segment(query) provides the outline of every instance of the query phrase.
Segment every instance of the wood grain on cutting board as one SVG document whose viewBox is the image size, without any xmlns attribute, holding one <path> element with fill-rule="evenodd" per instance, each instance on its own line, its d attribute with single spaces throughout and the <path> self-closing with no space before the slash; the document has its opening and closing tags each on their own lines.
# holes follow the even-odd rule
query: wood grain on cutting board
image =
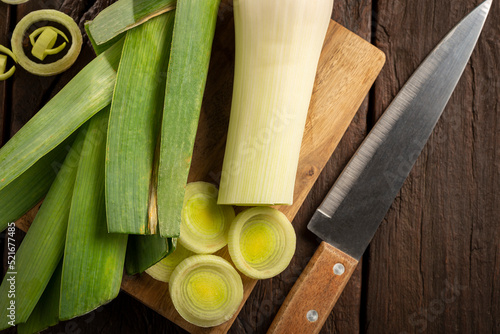
<svg viewBox="0 0 500 334">
<path fill-rule="evenodd" d="M 331 21 L 318 67 L 318 71 L 304 133 L 296 180 L 293 206 L 276 206 L 292 221 L 347 128 L 385 62 L 385 55 L 372 45 L 335 22 Z M 234 56 L 232 52 L 224 48 L 225 42 L 234 37 L 234 32 L 227 27 L 215 38 L 210 71 L 195 146 L 189 178 L 189 182 L 201 180 L 218 183 L 223 159 L 229 112 L 220 108 L 219 105 L 228 105 L 220 101 L 228 98 L 231 92 L 232 80 L 232 61 L 225 61 Z M 237 315 L 222 325 L 210 328 L 200 328 L 185 321 L 175 310 L 168 294 L 168 285 L 143 274 L 134 276 L 125 275 L 122 284 L 122 289 L 151 308 L 191 333 L 227 333 Z M 254 287 L 257 281 L 242 275 L 245 292 L 241 309 Z M 27 230 L 37 210 L 36 208 L 15 223 L 22 229 Z M 216 254 L 230 260 L 226 247 Z"/>
</svg>

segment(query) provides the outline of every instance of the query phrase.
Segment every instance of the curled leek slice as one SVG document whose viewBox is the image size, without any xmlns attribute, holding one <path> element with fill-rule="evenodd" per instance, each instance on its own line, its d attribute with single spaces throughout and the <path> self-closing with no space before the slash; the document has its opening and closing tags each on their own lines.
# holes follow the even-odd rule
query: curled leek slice
<svg viewBox="0 0 500 334">
<path fill-rule="evenodd" d="M 290 222 L 284 214 L 277 210 L 270 207 L 256 207 L 240 212 L 231 225 L 228 238 L 228 246 L 232 261 L 239 270 L 247 276 L 256 279 L 266 279 L 277 275 L 283 271 L 289 264 L 295 252 L 296 240 L 295 232 Z"/>
<path fill-rule="evenodd" d="M 47 26 L 36 29 L 29 37 L 33 47 L 32 51 L 32 55 L 39 59 L 43 61 L 47 55 L 53 55 L 58 53 L 62 51 L 66 46 L 69 41 L 66 35 L 61 31 L 53 27 Z M 53 48 L 57 40 L 58 35 L 62 36 L 66 41 L 57 47 Z"/>
<path fill-rule="evenodd" d="M 17 64 L 17 59 L 13 52 L 4 46 L 0 45 L 0 81 L 3 81 L 11 77 L 14 73 L 16 69 L 13 65 L 6 73 L 7 60 L 7 56 L 10 56 Z"/>
<path fill-rule="evenodd" d="M 169 286 L 169 292 L 174 306 L 181 316 L 187 321 L 195 325 L 202 327 L 209 327 L 216 326 L 225 322 L 231 318 L 239 307 L 243 299 L 243 284 L 240 276 L 231 264 L 220 257 L 213 255 L 194 255 L 181 262 L 176 268 L 172 274 Z"/>
<path fill-rule="evenodd" d="M 171 254 L 167 256 L 159 262 L 147 269 L 146 268 L 146 273 L 156 280 L 168 283 L 171 277 L 172 273 L 179 263 L 180 263 L 187 258 L 195 254 L 183 247 L 178 243 L 175 251 Z"/>
<path fill-rule="evenodd" d="M 8 4 L 15 5 L 21 4 L 26 2 L 30 0 L 0 0 L 3 2 Z"/>
<path fill-rule="evenodd" d="M 230 206 L 217 205 L 218 189 L 212 184 L 204 182 L 194 182 L 188 184 L 185 191 L 184 202 L 181 215 L 181 224 L 179 242 L 186 248 L 198 254 L 209 254 L 215 252 L 224 247 L 227 243 L 227 235 L 231 221 L 235 218 L 234 208 Z"/>
<path fill-rule="evenodd" d="M 28 71 L 34 74 L 42 76 L 49 76 L 61 73 L 71 67 L 78 57 L 82 46 L 82 35 L 77 25 L 70 16 L 55 10 L 39 10 L 30 13 L 23 18 L 17 25 L 14 30 L 12 38 L 12 51 L 17 56 L 19 64 Z M 71 36 L 71 45 L 65 55 L 60 59 L 51 63 L 37 63 L 29 59 L 24 52 L 23 45 L 24 36 L 31 26 L 41 21 L 46 21 L 58 23 L 65 27 L 69 32 Z M 48 53 L 62 51 L 57 48 Z M 48 29 L 41 32 L 42 36 L 45 31 L 49 33 Z M 54 28 L 50 27 L 52 29 L 57 32 Z M 48 46 L 49 50 L 52 47 Z"/>
</svg>

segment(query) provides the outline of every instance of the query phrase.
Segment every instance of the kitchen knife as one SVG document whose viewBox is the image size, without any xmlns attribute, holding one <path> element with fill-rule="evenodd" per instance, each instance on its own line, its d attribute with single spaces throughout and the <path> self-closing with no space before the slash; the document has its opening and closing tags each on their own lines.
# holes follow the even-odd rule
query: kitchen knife
<svg viewBox="0 0 500 334">
<path fill-rule="evenodd" d="M 487 0 L 465 17 L 438 45 L 414 73 L 370 132 L 309 222 L 308 229 L 323 240 L 312 258 L 284 301 L 270 328 L 268 333 L 295 333 L 306 334 L 319 332 L 366 249 L 408 175 L 443 111 L 463 72 L 475 46 L 491 6 L 492 0 Z"/>
</svg>

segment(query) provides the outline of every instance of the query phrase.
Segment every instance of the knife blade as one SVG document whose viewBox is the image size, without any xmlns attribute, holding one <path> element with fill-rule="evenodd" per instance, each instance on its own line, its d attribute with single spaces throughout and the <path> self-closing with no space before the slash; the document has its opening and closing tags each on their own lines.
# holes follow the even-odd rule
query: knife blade
<svg viewBox="0 0 500 334">
<path fill-rule="evenodd" d="M 289 293 L 269 329 L 268 333 L 315 333 L 319 332 L 349 279 L 421 152 L 451 96 L 461 76 L 474 49 L 491 6 L 492 0 L 486 0 L 454 27 L 429 55 L 410 78 L 375 125 L 356 152 L 308 224 L 308 229 L 323 240 L 318 249 Z"/>
</svg>

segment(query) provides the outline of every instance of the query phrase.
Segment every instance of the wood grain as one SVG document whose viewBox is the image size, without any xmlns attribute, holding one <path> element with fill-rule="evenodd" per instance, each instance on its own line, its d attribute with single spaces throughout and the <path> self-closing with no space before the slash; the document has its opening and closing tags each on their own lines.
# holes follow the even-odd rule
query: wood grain
<svg viewBox="0 0 500 334">
<path fill-rule="evenodd" d="M 500 4 L 497 0 L 493 5 L 481 37 L 462 78 L 434 131 L 371 244 L 368 256 L 364 261 L 368 261 L 367 308 L 366 333 L 460 333 L 500 333 L 499 311 L 500 219 L 499 173 L 500 133 L 498 97 L 500 93 L 499 64 L 500 46 L 495 40 L 500 34 L 497 18 L 500 13 Z M 398 1 L 378 0 L 378 18 L 375 44 L 388 54 L 388 62 L 375 86 L 374 117 L 378 118 L 417 66 L 449 30 L 482 1 L 431 0 L 427 1 Z M 379 319 L 392 319 L 384 322 Z"/>
<path fill-rule="evenodd" d="M 358 261 L 346 254 L 325 242 L 322 242 L 295 284 L 287 296 L 267 333 L 270 334 L 294 334 L 307 333 L 314 334 L 319 333 L 354 271 L 358 263 Z M 315 312 L 315 314 L 308 314 L 311 312 Z M 343 269 L 337 268 L 338 265 Z"/>
</svg>

